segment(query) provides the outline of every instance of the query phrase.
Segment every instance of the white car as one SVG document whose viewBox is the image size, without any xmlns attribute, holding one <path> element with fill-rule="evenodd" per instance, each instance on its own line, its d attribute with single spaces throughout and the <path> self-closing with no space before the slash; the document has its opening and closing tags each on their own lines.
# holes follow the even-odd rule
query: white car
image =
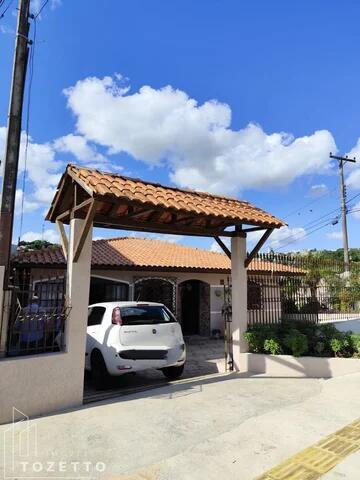
<svg viewBox="0 0 360 480">
<path fill-rule="evenodd" d="M 90 371 L 95 385 L 98 389 L 105 386 L 109 376 L 118 376 L 125 373 L 134 372 L 151 368 L 160 369 L 167 378 L 174 379 L 179 378 L 183 371 L 186 358 L 186 350 L 181 328 L 175 317 L 166 306 L 160 303 L 146 302 L 107 302 L 90 305 L 88 311 L 88 318 L 85 368 Z"/>
</svg>

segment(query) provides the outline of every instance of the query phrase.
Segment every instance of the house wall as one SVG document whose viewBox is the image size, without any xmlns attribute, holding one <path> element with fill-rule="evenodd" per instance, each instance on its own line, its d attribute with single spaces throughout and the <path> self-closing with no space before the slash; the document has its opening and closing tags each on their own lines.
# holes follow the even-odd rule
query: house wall
<svg viewBox="0 0 360 480">
<path fill-rule="evenodd" d="M 134 300 L 134 285 L 136 280 L 147 277 L 158 278 L 167 278 L 171 281 L 175 281 L 177 286 L 183 282 L 189 280 L 199 280 L 206 283 L 210 286 L 210 323 L 209 328 L 203 327 L 200 332 L 208 331 L 210 336 L 214 330 L 219 330 L 223 335 L 224 329 L 222 314 L 222 308 L 224 299 L 223 290 L 223 283 L 227 283 L 228 274 L 192 272 L 177 272 L 133 271 L 102 269 L 92 269 L 91 276 L 97 276 L 106 279 L 129 283 L 129 300 Z M 271 277 L 270 281 L 268 276 L 263 276 L 250 275 L 251 281 L 258 281 L 262 287 L 262 310 L 248 310 L 248 323 L 251 324 L 267 319 L 268 323 L 275 323 L 280 321 L 282 316 L 280 294 L 280 289 L 277 277 Z M 37 279 L 56 278 L 64 275 L 64 270 L 37 269 L 32 270 L 32 278 L 36 281 Z M 177 313 L 181 320 L 181 306 L 180 295 L 176 295 L 175 303 Z"/>
<path fill-rule="evenodd" d="M 203 324 L 202 332 L 208 331 L 210 335 L 214 329 L 223 331 L 223 323 L 221 313 L 223 302 L 223 286 L 221 283 L 227 281 L 227 274 L 221 274 L 193 272 L 167 272 L 145 271 L 130 271 L 102 269 L 92 269 L 91 275 L 111 280 L 125 282 L 129 284 L 129 300 L 133 300 L 134 285 L 136 281 L 141 278 L 167 278 L 172 281 L 176 280 L 176 286 L 187 280 L 199 280 L 209 285 L 210 289 L 210 324 L 207 329 Z M 64 275 L 64 270 L 37 269 L 32 270 L 32 275 L 33 281 L 49 278 L 60 277 Z M 177 309 L 180 310 L 180 301 L 178 295 L 175 301 Z"/>
</svg>

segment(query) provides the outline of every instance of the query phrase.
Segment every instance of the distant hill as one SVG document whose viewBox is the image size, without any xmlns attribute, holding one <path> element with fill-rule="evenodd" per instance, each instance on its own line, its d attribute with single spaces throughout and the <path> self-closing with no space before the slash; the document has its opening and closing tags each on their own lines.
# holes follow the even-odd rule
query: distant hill
<svg viewBox="0 0 360 480">
<path fill-rule="evenodd" d="M 305 254 L 315 258 L 332 260 L 343 261 L 344 257 L 344 252 L 342 248 L 335 250 L 322 250 L 312 249 L 305 252 L 291 252 L 303 255 Z M 349 251 L 350 260 L 354 262 L 360 262 L 360 248 L 350 248 Z"/>
</svg>

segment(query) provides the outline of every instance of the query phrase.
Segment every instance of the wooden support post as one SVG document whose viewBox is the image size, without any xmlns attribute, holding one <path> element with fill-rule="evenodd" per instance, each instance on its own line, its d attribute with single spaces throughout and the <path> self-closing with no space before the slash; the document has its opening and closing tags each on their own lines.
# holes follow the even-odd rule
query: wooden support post
<svg viewBox="0 0 360 480">
<path fill-rule="evenodd" d="M 249 267 L 248 266 L 260 250 L 267 240 L 272 233 L 274 229 L 269 229 L 265 231 L 265 232 L 253 249 L 245 261 L 245 268 Z"/>
<path fill-rule="evenodd" d="M 221 248 L 231 261 L 231 251 L 229 249 L 221 239 L 220 237 L 214 236 L 215 241 L 216 241 Z"/>
<path fill-rule="evenodd" d="M 74 251 L 73 261 L 75 264 L 78 260 L 85 241 L 92 226 L 94 217 L 96 212 L 97 204 L 95 200 L 93 200 L 89 207 L 84 223 L 81 233 L 79 237 Z"/>
<path fill-rule="evenodd" d="M 65 260 L 67 260 L 68 256 L 68 241 L 63 223 L 59 220 L 56 220 L 56 225 L 60 235 L 61 244 Z"/>
</svg>

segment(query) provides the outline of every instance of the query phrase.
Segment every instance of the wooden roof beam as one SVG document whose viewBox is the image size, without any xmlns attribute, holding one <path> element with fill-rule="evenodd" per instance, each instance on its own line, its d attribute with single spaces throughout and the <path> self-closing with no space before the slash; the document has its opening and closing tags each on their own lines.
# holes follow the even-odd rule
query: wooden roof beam
<svg viewBox="0 0 360 480">
<path fill-rule="evenodd" d="M 274 229 L 272 228 L 268 228 L 270 229 L 267 229 L 258 242 L 248 256 L 244 263 L 246 269 L 248 266 L 258 253 L 272 233 Z"/>
</svg>

